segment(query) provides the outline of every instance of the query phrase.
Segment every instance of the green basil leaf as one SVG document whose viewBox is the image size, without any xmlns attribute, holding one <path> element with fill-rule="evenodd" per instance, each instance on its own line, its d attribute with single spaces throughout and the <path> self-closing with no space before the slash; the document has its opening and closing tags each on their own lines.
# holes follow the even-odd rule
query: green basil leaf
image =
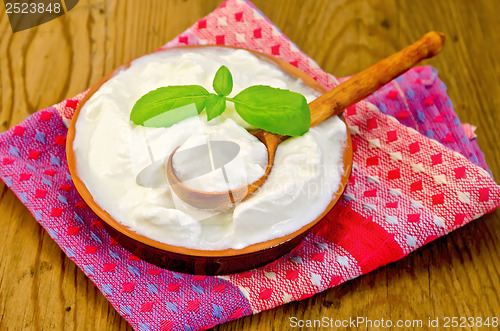
<svg viewBox="0 0 500 331">
<path fill-rule="evenodd" d="M 233 98 L 227 99 L 234 102 L 236 111 L 245 121 L 254 126 L 276 134 L 291 136 L 301 136 L 309 130 L 311 119 L 310 109 L 304 96 L 298 93 L 267 86 L 257 85 L 259 86 L 252 86 L 242 91 Z"/>
<path fill-rule="evenodd" d="M 207 120 L 209 121 L 214 118 L 222 114 L 226 108 L 226 100 L 224 96 L 222 96 L 214 94 L 209 94 L 206 101 L 206 106 Z"/>
<path fill-rule="evenodd" d="M 216 73 L 216 74 L 213 81 L 213 87 L 216 93 L 222 96 L 228 96 L 231 92 L 233 88 L 233 83 L 232 76 L 229 70 L 226 66 L 221 66 Z"/>
<path fill-rule="evenodd" d="M 186 86 L 172 86 L 162 87 L 152 91 L 142 96 L 135 104 L 130 115 L 130 119 L 134 124 L 152 127 L 168 127 L 184 119 L 198 114 L 204 109 L 206 100 L 209 93 L 206 89 L 201 86 L 195 85 L 188 85 Z"/>
</svg>

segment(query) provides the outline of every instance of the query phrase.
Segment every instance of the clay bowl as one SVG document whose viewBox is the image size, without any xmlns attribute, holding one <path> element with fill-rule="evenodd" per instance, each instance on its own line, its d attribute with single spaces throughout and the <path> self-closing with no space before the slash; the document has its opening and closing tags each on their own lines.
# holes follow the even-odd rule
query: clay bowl
<svg viewBox="0 0 500 331">
<path fill-rule="evenodd" d="M 352 163 L 352 145 L 349 130 L 347 130 L 347 138 L 343 156 L 343 173 L 338 191 L 333 195 L 330 203 L 320 216 L 297 231 L 282 237 L 248 246 L 242 249 L 208 250 L 199 250 L 165 244 L 136 233 L 127 227 L 116 221 L 96 203 L 83 181 L 79 178 L 73 147 L 73 142 L 75 135 L 75 125 L 82 107 L 91 96 L 107 81 L 117 72 L 130 67 L 130 62 L 119 67 L 101 79 L 97 84 L 93 86 L 80 103 L 73 117 L 68 131 L 66 148 L 68 164 L 74 185 L 84 200 L 95 213 L 101 218 L 106 229 L 113 238 L 133 254 L 157 266 L 184 273 L 212 275 L 227 274 L 243 271 L 267 264 L 288 252 L 297 245 L 309 231 L 320 223 L 325 215 L 330 211 L 340 198 L 347 184 L 350 175 Z M 279 59 L 260 53 L 251 50 L 247 50 L 261 59 L 274 63 L 283 70 L 294 76 L 303 80 L 306 85 L 323 93 L 326 91 L 312 78 L 297 68 Z M 204 47 L 221 47 L 219 46 L 186 46 L 181 48 Z"/>
</svg>

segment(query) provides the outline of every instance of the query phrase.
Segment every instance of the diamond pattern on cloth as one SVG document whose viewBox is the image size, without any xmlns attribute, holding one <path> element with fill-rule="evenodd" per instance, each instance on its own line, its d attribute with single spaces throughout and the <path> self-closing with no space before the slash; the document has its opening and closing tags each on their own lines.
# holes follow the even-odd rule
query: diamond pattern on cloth
<svg viewBox="0 0 500 331">
<path fill-rule="evenodd" d="M 193 276 L 162 269 L 143 261 L 124 249 L 106 233 L 99 219 L 82 200 L 72 183 L 67 167 L 64 145 L 67 130 L 63 122 L 69 120 L 86 92 L 36 113 L 0 136 L 0 176 L 64 252 L 92 281 L 120 314 L 137 330 L 200 330 L 292 301 L 303 299 L 399 259 L 423 245 L 497 208 L 500 203 L 500 189 L 490 176 L 484 158 L 475 140 L 474 127 L 460 123 L 435 69 L 427 66 L 415 68 L 384 87 L 372 96 L 347 110 L 345 116 L 353 137 L 354 157 L 353 171 L 343 197 L 326 217 L 328 221 L 317 227 L 290 253 L 261 268 L 226 276 Z M 250 2 L 242 0 L 229 0 L 159 50 L 182 45 L 213 44 L 239 46 L 272 54 L 296 66 L 316 79 L 323 87 L 330 89 L 338 84 L 337 79 L 321 70 L 315 62 L 302 52 Z"/>
</svg>

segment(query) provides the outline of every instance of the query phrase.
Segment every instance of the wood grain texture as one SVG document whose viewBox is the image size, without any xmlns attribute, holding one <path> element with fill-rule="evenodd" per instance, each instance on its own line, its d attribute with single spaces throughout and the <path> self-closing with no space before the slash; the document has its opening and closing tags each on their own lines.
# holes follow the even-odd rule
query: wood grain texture
<svg viewBox="0 0 500 331">
<path fill-rule="evenodd" d="M 427 62 L 438 68 L 461 120 L 478 126 L 478 140 L 495 178 L 500 178 L 499 124 L 500 106 L 500 24 L 496 14 L 500 11 L 500 1 L 490 0 L 273 0 L 253 0 L 256 5 L 325 70 L 339 76 L 353 74 L 409 44 L 429 30 L 443 31 L 449 36 L 443 54 Z M 220 0 L 108 0 L 81 0 L 77 6 L 64 16 L 39 27 L 12 34 L 2 5 L 0 11 L 0 131 L 4 131 L 36 111 L 85 90 L 107 72 L 120 64 L 154 50 L 174 37 L 217 6 Z M 423 319 L 450 316 L 478 317 L 499 316 L 500 306 L 500 213 L 496 211 L 424 247 L 402 260 L 307 299 L 215 327 L 216 330 L 285 330 L 290 328 L 289 318 L 295 316 L 302 319 L 365 317 L 372 319 Z M 0 330 L 132 330 L 116 312 L 84 274 L 67 258 L 6 186 L 2 182 L 0 191 Z"/>
</svg>

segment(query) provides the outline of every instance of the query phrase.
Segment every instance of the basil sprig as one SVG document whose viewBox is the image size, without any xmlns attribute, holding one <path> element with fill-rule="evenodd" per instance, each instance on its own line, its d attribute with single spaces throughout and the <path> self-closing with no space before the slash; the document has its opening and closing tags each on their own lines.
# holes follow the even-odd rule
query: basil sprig
<svg viewBox="0 0 500 331">
<path fill-rule="evenodd" d="M 205 109 L 209 121 L 223 113 L 226 107 L 226 101 L 233 102 L 237 113 L 248 123 L 253 126 L 277 134 L 289 136 L 301 136 L 309 130 L 311 119 L 310 110 L 304 95 L 287 90 L 261 85 L 252 86 L 245 89 L 232 98 L 228 97 L 233 88 L 233 78 L 227 66 L 220 66 L 213 80 L 213 88 L 216 93 L 210 93 L 202 86 L 194 85 L 161 87 L 144 95 L 135 103 L 129 119 L 135 124 L 152 127 L 168 127 L 188 117 L 193 116 L 191 112 L 183 111 L 183 107 L 194 104 L 199 115 Z"/>
</svg>

